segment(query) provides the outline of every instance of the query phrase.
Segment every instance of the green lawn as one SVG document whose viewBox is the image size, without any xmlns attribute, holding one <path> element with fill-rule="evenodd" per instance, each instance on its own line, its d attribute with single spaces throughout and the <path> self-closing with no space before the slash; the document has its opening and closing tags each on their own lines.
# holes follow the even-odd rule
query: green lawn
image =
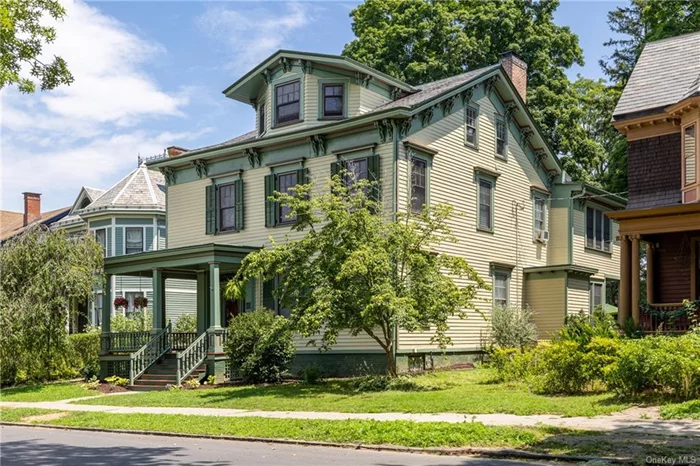
<svg viewBox="0 0 700 466">
<path fill-rule="evenodd" d="M 666 405 L 661 408 L 660 415 L 663 419 L 695 419 L 700 420 L 700 400 L 692 400 L 682 403 L 675 403 Z"/>
<path fill-rule="evenodd" d="M 66 399 L 100 395 L 100 392 L 93 390 L 88 390 L 78 383 L 57 383 L 53 384 L 29 385 L 24 386 L 0 389 L 0 401 L 13 402 L 25 402 L 56 401 Z"/>
<path fill-rule="evenodd" d="M 77 403 L 122 406 L 209 407 L 266 410 L 360 412 L 400 412 L 423 413 L 453 412 L 469 414 L 507 413 L 522 415 L 539 414 L 560 414 L 568 416 L 591 416 L 619 411 L 630 405 L 609 394 L 563 397 L 536 395 L 522 385 L 489 383 L 492 373 L 487 368 L 468 371 L 447 371 L 430 373 L 414 378 L 425 389 L 410 391 L 388 391 L 368 393 L 356 393 L 349 386 L 348 381 L 337 380 L 318 385 L 307 385 L 296 383 L 273 386 L 247 386 L 145 393 L 126 397 L 107 397 L 96 400 L 87 400 Z"/>
<path fill-rule="evenodd" d="M 413 447 L 491 447 L 512 448 L 549 453 L 598 456 L 629 456 L 642 459 L 649 455 L 657 457 L 661 455 L 672 456 L 697 454 L 696 439 L 680 437 L 643 436 L 635 434 L 588 432 L 549 427 L 521 427 L 487 426 L 480 423 L 465 422 L 460 424 L 440 423 L 420 423 L 405 421 L 386 421 L 344 420 L 338 421 L 252 418 L 237 418 L 172 415 L 94 413 L 66 412 L 63 417 L 52 420 L 37 420 L 32 422 L 60 426 L 153 431 L 176 433 L 239 436 L 272 439 L 285 439 L 351 443 L 395 445 Z M 0 419 L 6 422 L 25 422 L 25 417 L 54 413 L 50 410 L 1 408 Z"/>
</svg>

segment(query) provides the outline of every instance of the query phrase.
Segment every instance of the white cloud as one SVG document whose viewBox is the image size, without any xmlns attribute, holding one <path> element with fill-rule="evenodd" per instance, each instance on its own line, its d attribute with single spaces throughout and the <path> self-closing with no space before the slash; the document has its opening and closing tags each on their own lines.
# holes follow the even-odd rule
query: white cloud
<svg viewBox="0 0 700 466">
<path fill-rule="evenodd" d="M 283 48 L 285 43 L 300 29 L 312 21 L 313 10 L 309 4 L 290 3 L 286 5 L 287 11 L 281 14 L 262 8 L 246 9 L 245 13 L 218 5 L 210 7 L 201 15 L 197 19 L 198 26 L 215 40 L 223 42 L 226 47 L 230 48 L 232 57 L 226 68 L 241 70 L 247 70 L 254 66 L 278 49 Z"/>
</svg>

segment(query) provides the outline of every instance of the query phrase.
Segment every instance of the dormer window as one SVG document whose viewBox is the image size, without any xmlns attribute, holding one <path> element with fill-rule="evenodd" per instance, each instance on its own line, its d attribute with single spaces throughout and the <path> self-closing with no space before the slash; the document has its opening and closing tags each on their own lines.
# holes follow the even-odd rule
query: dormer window
<svg viewBox="0 0 700 466">
<path fill-rule="evenodd" d="M 295 122 L 300 120 L 300 95 L 301 93 L 300 80 L 278 85 L 275 89 L 276 123 L 277 125 Z"/>
<path fill-rule="evenodd" d="M 323 118 L 327 118 L 331 119 L 338 118 L 343 118 L 344 114 L 344 84 L 324 84 L 322 93 L 323 97 Z"/>
</svg>

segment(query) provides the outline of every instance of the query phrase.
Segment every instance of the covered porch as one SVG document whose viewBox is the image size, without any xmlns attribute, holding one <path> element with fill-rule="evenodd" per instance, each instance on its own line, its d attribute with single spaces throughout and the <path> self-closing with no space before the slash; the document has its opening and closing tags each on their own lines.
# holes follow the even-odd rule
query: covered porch
<svg viewBox="0 0 700 466">
<path fill-rule="evenodd" d="M 114 375 L 128 378 L 132 386 L 156 364 L 160 365 L 157 377 L 153 377 L 154 382 L 173 381 L 176 386 L 197 372 L 207 375 L 223 376 L 226 363 L 224 348 L 226 320 L 232 309 L 227 309 L 222 293 L 225 282 L 236 272 L 245 256 L 258 248 L 226 245 L 212 243 L 208 244 L 145 252 L 138 254 L 112 257 L 105 259 L 105 276 L 103 294 L 100 361 L 102 378 Z M 152 313 L 152 330 L 140 332 L 111 332 L 112 307 L 110 287 L 113 275 L 151 277 L 154 297 L 148 307 Z M 166 322 L 166 302 L 165 281 L 169 278 L 196 280 L 196 313 L 197 327 L 195 333 L 172 332 L 172 322 Z"/>
<path fill-rule="evenodd" d="M 621 211 L 608 213 L 611 218 L 620 221 L 621 267 L 619 307 L 619 321 L 622 325 L 629 317 L 646 332 L 663 331 L 673 333 L 685 332 L 689 329 L 690 319 L 680 311 L 684 300 L 698 300 L 700 285 L 698 281 L 699 271 L 698 244 L 700 240 L 700 204 L 681 205 L 657 208 Z M 644 265 L 646 270 L 646 291 L 642 289 L 642 278 Z"/>
</svg>

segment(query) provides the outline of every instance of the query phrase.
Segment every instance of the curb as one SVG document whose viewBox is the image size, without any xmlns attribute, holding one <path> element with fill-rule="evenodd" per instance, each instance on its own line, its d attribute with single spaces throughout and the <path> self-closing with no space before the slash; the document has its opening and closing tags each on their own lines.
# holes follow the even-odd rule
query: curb
<svg viewBox="0 0 700 466">
<path fill-rule="evenodd" d="M 425 448 L 388 445 L 358 444 L 271 438 L 220 435 L 198 434 L 174 433 L 170 432 L 80 427 L 0 421 L 0 425 L 23 427 L 31 427 L 51 429 L 142 435 L 166 437 L 204 439 L 280 444 L 288 445 L 326 447 L 402 453 L 427 454 L 443 456 L 461 456 L 465 455 L 498 458 L 513 458 L 570 462 L 584 462 L 595 461 L 619 464 L 634 464 L 635 460 L 630 457 L 611 457 L 573 456 L 531 452 L 514 449 L 494 449 L 479 447 L 451 448 Z"/>
</svg>

